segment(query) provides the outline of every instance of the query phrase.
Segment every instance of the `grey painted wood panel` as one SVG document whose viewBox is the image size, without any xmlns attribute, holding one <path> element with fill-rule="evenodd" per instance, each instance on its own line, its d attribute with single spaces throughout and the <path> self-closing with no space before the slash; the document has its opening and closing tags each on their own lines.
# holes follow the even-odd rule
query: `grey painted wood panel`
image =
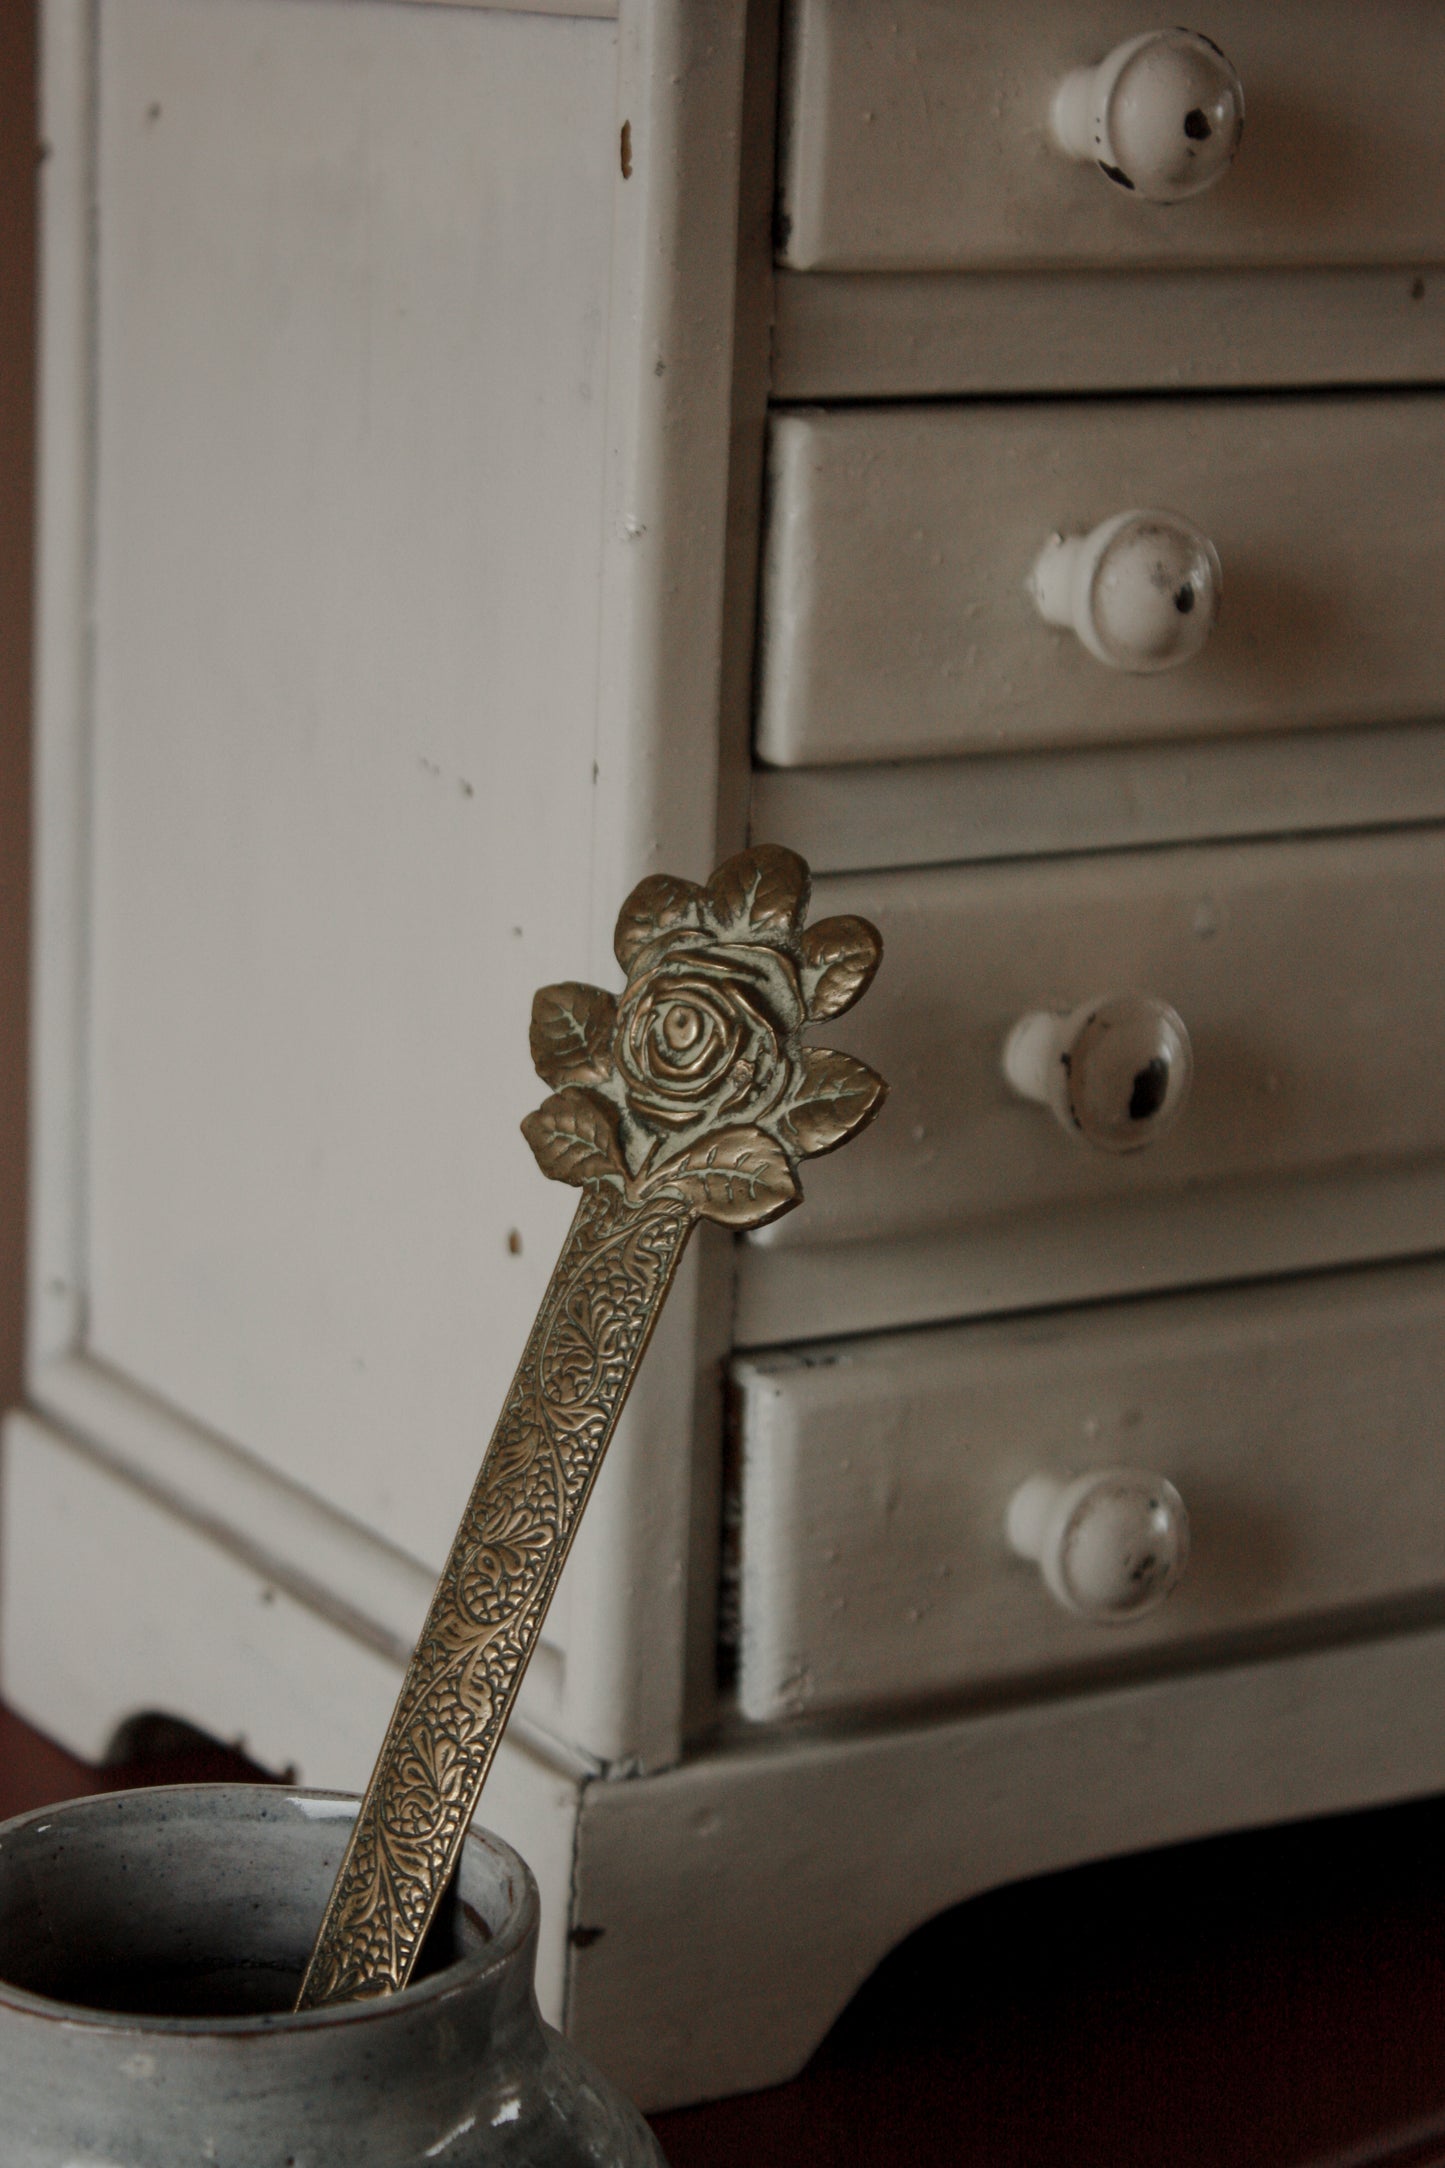
<svg viewBox="0 0 1445 2168">
<path fill-rule="evenodd" d="M 1158 739 L 1435 717 L 1445 705 L 1445 625 L 1433 599 L 1445 584 L 1445 511 L 1435 480 L 1445 440 L 1445 403 L 1432 393 L 1372 398 L 1118 401 L 860 409 L 785 414 L 774 425 L 772 510 L 766 557 L 758 748 L 764 761 L 784 766 Z M 1138 677 L 1099 663 L 1071 631 L 1046 626 L 1024 584 L 1051 532 L 1084 533 L 1112 514 L 1139 507 L 1180 512 L 1213 540 L 1224 566 L 1221 618 L 1204 651 L 1177 669 Z"/>
<path fill-rule="evenodd" d="M 1127 1667 L 1195 1662 L 1211 1642 L 1291 1629 L 1323 1614 L 1436 1597 L 1445 1585 L 1445 1503 L 1437 1473 L 1445 1431 L 1445 1267 L 1430 1265 L 845 1342 L 737 1363 L 742 1423 L 740 1700 L 745 1714 L 760 1721 L 916 1697 L 1018 1694 Z M 1115 1465 L 1138 1466 L 1177 1484 L 1192 1520 L 1193 1554 L 1185 1579 L 1160 1610 L 1125 1626 L 1101 1625 L 1065 1612 L 1046 1591 L 1037 1568 L 1008 1552 L 1003 1525 L 1011 1493 L 1034 1473 L 1067 1477 Z"/>
<path fill-rule="evenodd" d="M 639 1784 L 592 1783 L 583 1796 L 573 1885 L 577 1919 L 605 1930 L 572 1954 L 568 2020 L 579 2045 L 638 2099 L 657 2106 L 716 2095 L 740 2083 L 773 2084 L 799 2069 L 856 1990 L 905 1933 L 976 1891 L 1093 1857 L 1436 1790 L 1445 1782 L 1445 1736 L 1435 1713 L 1445 1698 L 1445 1633 L 1437 1626 L 939 1723 L 866 1728 L 732 1743 Z"/>
<path fill-rule="evenodd" d="M 515 1124 L 536 1097 L 525 1037 L 533 987 L 586 963 L 598 827 L 596 688 L 605 492 L 606 352 L 617 63 L 615 26 L 536 14 L 269 0 L 123 0 L 100 11 L 98 405 L 87 1179 L 90 1352 L 426 1563 L 443 1554 L 572 1206 L 536 1173 Z"/>
<path fill-rule="evenodd" d="M 29 1397 L 145 1486 L 375 1645 L 406 1633 L 406 1592 L 445 1545 L 571 1205 L 537 1177 L 515 1123 L 537 1096 L 525 1020 L 538 980 L 611 974 L 616 905 L 643 870 L 713 863 L 743 0 L 640 0 L 620 26 L 527 10 L 343 0 L 45 0 L 44 605 L 41 626 L 38 993 Z M 695 1434 L 696 1274 L 686 1264 L 551 1612 L 540 1664 L 550 1728 L 630 1767 L 670 1760 L 683 1727 L 683 1614 L 708 1629 L 715 1571 L 689 1579 Z M 70 1607 L 44 1634 L 93 1638 L 93 1607 Z M 619 170 L 621 119 L 631 121 L 632 173 Z"/>
<path fill-rule="evenodd" d="M 816 873 L 945 864 L 1153 844 L 1430 823 L 1445 819 L 1445 728 L 1420 724 L 1252 738 L 814 768 L 757 770 L 753 776 L 751 833 L 755 841 L 785 842 L 802 853 Z"/>
<path fill-rule="evenodd" d="M 1445 831 L 1428 831 L 1149 851 L 833 879 L 818 884 L 818 910 L 862 912 L 882 928 L 885 961 L 866 1003 L 832 1036 L 887 1075 L 893 1092 L 877 1123 L 848 1151 L 806 1170 L 807 1204 L 744 1245 L 741 1338 L 758 1341 L 832 1331 L 1305 1266 L 1438 1244 L 1445 1151 L 1445 1012 L 1438 961 L 1445 892 Z M 1004 1085 L 999 1056 L 1010 1025 L 1027 1011 L 1070 1007 L 1111 990 L 1147 993 L 1174 1005 L 1193 1034 L 1194 1095 L 1175 1131 L 1151 1148 L 1121 1157 L 1090 1149 Z M 916 1265 L 900 1270 L 894 1244 L 916 1248 Z"/>
<path fill-rule="evenodd" d="M 1438 380 L 1445 371 L 1445 281 L 1434 268 L 1392 265 L 1302 270 L 975 272 L 966 275 L 779 272 L 774 283 L 773 394 L 782 401 L 980 394 L 1248 389 Z"/>
<path fill-rule="evenodd" d="M 1437 262 L 1445 252 L 1445 152 L 1437 122 L 1438 85 L 1445 70 L 1445 15 L 1418 0 L 1270 0 L 1212 0 L 1202 24 L 1238 67 L 1246 93 L 1246 133 L 1233 169 L 1206 194 L 1166 206 L 1139 201 L 1053 150 L 1046 130 L 1056 83 L 1141 31 L 1168 25 L 1116 0 L 1015 0 L 1006 8 L 937 4 L 937 0 L 791 0 L 784 118 L 783 261 L 795 269 L 910 270 L 1018 266 L 1053 269 L 1092 264 L 1217 266 Z"/>
</svg>

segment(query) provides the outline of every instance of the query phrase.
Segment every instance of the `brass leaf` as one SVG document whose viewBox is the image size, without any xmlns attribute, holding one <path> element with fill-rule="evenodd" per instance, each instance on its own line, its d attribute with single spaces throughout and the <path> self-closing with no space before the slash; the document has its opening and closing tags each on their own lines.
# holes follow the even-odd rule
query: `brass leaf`
<svg viewBox="0 0 1445 2168">
<path fill-rule="evenodd" d="M 782 1146 L 762 1129 L 746 1126 L 723 1131 L 696 1144 L 659 1173 L 668 1190 L 677 1192 L 706 1218 L 733 1228 L 755 1227 L 780 1215 L 801 1200 L 799 1189 Z"/>
<path fill-rule="evenodd" d="M 812 884 L 807 864 L 795 853 L 779 846 L 761 845 L 733 856 L 713 873 L 705 892 L 707 910 L 721 932 L 736 934 L 745 931 L 793 934 L 803 925 Z"/>
<path fill-rule="evenodd" d="M 857 1002 L 868 987 L 878 967 L 882 951 L 881 936 L 868 920 L 847 914 L 818 921 L 801 938 L 802 974 L 810 1021 L 817 1021 L 841 1014 Z"/>
<path fill-rule="evenodd" d="M 530 1030 L 530 1049 L 536 1071 L 553 1087 L 603 1082 L 611 1072 L 611 1045 L 618 1007 L 612 993 L 574 981 L 541 988 L 534 997 Z"/>
<path fill-rule="evenodd" d="M 579 1089 L 569 1089 L 548 1098 L 542 1106 L 525 1118 L 520 1126 L 545 1176 L 578 1186 L 606 1175 L 625 1175 L 625 1166 L 617 1131 L 617 1113 L 605 1102 Z"/>
<path fill-rule="evenodd" d="M 803 1158 L 834 1150 L 876 1114 L 887 1094 L 884 1080 L 864 1064 L 840 1051 L 812 1047 L 803 1049 L 803 1075 L 789 1109 L 779 1125 L 784 1137 Z"/>
<path fill-rule="evenodd" d="M 614 934 L 614 951 L 623 970 L 628 970 L 635 956 L 660 934 L 680 924 L 696 925 L 704 891 L 697 884 L 664 874 L 648 876 L 635 887 L 621 909 Z"/>
</svg>

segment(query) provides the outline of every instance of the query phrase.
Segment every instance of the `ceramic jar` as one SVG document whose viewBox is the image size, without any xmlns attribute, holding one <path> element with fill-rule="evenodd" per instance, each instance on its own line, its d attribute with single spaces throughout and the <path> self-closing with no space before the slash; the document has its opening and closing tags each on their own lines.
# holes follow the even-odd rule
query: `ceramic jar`
<svg viewBox="0 0 1445 2168">
<path fill-rule="evenodd" d="M 427 2168 L 664 2168 L 643 2119 L 540 2020 L 532 1989 L 539 1898 L 527 1865 L 498 1838 L 475 1830 L 466 1842 L 450 1915 L 433 1932 L 418 1979 L 396 1996 L 296 2016 L 291 2006 L 356 1807 L 348 1797 L 226 1784 L 110 1794 L 32 1813 L 0 1827 L 0 2161 L 8 2168 Z"/>
</svg>

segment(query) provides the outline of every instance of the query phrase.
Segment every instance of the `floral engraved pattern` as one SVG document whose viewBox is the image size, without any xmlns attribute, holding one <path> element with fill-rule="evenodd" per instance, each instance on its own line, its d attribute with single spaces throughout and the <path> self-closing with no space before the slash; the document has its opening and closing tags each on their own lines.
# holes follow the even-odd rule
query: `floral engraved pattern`
<svg viewBox="0 0 1445 2168">
<path fill-rule="evenodd" d="M 705 1217 L 739 1228 L 758 1226 L 800 1202 L 796 1161 L 837 1147 L 876 1113 L 886 1088 L 874 1072 L 844 1053 L 799 1044 L 805 1024 L 840 1014 L 862 995 L 875 972 L 882 945 L 874 928 L 858 917 L 837 917 L 803 930 L 811 882 L 804 861 L 785 849 L 764 845 L 728 860 L 704 887 L 667 876 L 651 876 L 636 888 L 620 914 L 614 947 L 628 979 L 621 995 L 573 983 L 541 989 L 534 1003 L 531 1040 L 536 1067 L 555 1092 L 522 1126 L 546 1174 L 568 1182 L 609 1184 L 635 1203 L 667 1191 Z"/>
<path fill-rule="evenodd" d="M 546 1175 L 580 1187 L 583 1194 L 431 1605 L 333 1891 L 297 2005 L 303 2009 L 393 1992 L 404 1985 L 443 1895 L 585 1504 L 692 1228 L 703 1217 L 737 1229 L 757 1226 L 798 1204 L 797 1160 L 836 1148 L 876 1113 L 887 1087 L 849 1055 L 800 1043 L 806 1024 L 842 1013 L 867 990 L 882 946 L 866 920 L 839 916 L 803 930 L 810 885 L 805 863 L 787 850 L 762 846 L 728 860 L 705 886 L 658 875 L 641 882 L 621 910 L 614 945 L 627 979 L 621 995 L 571 982 L 542 989 L 534 1004 L 530 1049 L 552 1096 L 521 1125 Z"/>
<path fill-rule="evenodd" d="M 527 1658 L 531 1653 L 574 1531 L 695 1216 L 671 1197 L 634 1209 L 613 1186 L 599 1186 L 584 1194 L 422 1631 L 309 1968 L 300 2008 L 388 1993 L 403 1984 L 451 1873 Z"/>
</svg>

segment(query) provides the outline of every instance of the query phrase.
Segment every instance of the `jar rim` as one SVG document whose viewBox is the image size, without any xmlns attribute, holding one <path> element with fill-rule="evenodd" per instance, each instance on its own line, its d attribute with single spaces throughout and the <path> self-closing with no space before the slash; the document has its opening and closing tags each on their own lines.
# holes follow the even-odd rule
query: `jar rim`
<svg viewBox="0 0 1445 2168">
<path fill-rule="evenodd" d="M 508 1877 L 515 1895 L 503 1919 L 490 1933 L 484 1948 L 464 1950 L 447 1964 L 397 1992 L 314 2009 L 186 2016 L 97 2008 L 49 1996 L 0 1977 L 0 2007 L 88 2032 L 181 2038 L 204 2036 L 299 2035 L 346 2025 L 387 2022 L 459 1994 L 476 1992 L 513 1963 L 535 1935 L 540 1908 L 536 1882 L 525 1860 L 501 1837 L 474 1824 L 467 1833 L 458 1865 L 458 1903 L 467 1903 L 463 1883 L 469 1863 L 480 1867 L 485 1856 Z M 64 1818 L 76 1825 L 111 1817 L 118 1823 L 139 1805 L 153 1810 L 207 1799 L 234 1804 L 237 1825 L 273 1819 L 274 1810 L 295 1810 L 304 1821 L 354 1819 L 358 1796 L 319 1788 L 263 1784 L 213 1783 L 146 1787 L 92 1794 L 33 1810 L 0 1824 L 0 1881 L 5 1873 L 6 1851 L 28 1835 L 47 1834 L 50 1825 Z M 317 1816 L 315 1807 L 334 1810 Z"/>
</svg>

